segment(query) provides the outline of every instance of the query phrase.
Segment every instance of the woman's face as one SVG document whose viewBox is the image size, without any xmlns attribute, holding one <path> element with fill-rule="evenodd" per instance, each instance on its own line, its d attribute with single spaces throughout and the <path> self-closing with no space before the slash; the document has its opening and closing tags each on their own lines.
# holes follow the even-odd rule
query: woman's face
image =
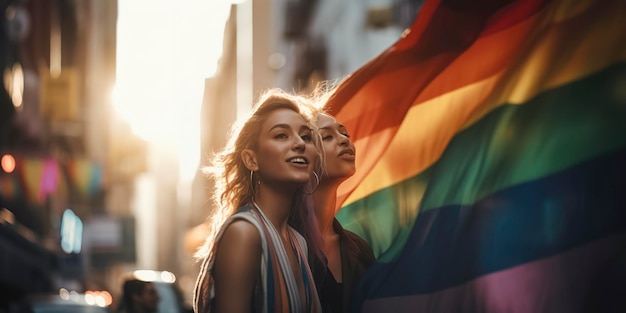
<svg viewBox="0 0 626 313">
<path fill-rule="evenodd" d="M 259 170 L 263 184 L 280 183 L 303 184 L 309 181 L 317 156 L 317 150 L 312 140 L 312 132 L 305 120 L 299 113 L 289 109 L 279 109 L 270 113 L 260 129 L 258 150 L 256 154 Z"/>
<path fill-rule="evenodd" d="M 318 124 L 325 156 L 325 167 L 324 178 L 330 178 L 345 179 L 351 176 L 355 173 L 355 149 L 354 145 L 349 139 L 349 135 L 343 124 L 337 122 L 332 116 L 325 114 L 321 114 L 318 119 Z"/>
</svg>

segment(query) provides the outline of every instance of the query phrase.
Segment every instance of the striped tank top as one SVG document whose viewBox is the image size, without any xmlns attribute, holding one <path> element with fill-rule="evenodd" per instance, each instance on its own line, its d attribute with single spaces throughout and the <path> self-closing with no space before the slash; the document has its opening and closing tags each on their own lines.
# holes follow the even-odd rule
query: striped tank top
<svg viewBox="0 0 626 313">
<path fill-rule="evenodd" d="M 229 224 L 238 219 L 243 219 L 254 225 L 260 231 L 262 242 L 262 255 L 260 267 L 260 279 L 254 295 L 253 308 L 254 312 L 271 313 L 321 313 L 321 308 L 316 289 L 307 259 L 307 245 L 305 239 L 296 231 L 289 226 L 290 240 L 299 260 L 300 273 L 303 279 L 305 300 L 301 295 L 284 246 L 277 230 L 255 203 L 253 207 L 248 205 L 241 208 L 224 222 L 216 238 L 218 242 Z M 212 312 L 211 304 L 214 297 L 213 274 L 214 253 L 211 253 L 202 263 L 194 293 L 194 312 L 199 313 Z"/>
</svg>

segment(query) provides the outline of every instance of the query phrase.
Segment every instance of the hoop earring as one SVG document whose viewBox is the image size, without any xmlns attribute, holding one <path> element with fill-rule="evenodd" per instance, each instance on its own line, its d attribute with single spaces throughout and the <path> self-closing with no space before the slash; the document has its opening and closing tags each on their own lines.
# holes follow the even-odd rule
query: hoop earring
<svg viewBox="0 0 626 313">
<path fill-rule="evenodd" d="M 314 171 L 312 171 L 313 174 L 315 178 L 316 182 L 315 187 L 311 188 L 313 190 L 309 192 L 308 192 L 303 189 L 303 193 L 306 195 L 310 195 L 314 193 L 317 189 L 319 185 L 320 182 L 318 174 Z"/>
<path fill-rule="evenodd" d="M 250 184 L 252 195 L 253 198 L 256 193 L 256 190 L 253 177 L 254 171 L 252 170 L 250 170 Z"/>
</svg>

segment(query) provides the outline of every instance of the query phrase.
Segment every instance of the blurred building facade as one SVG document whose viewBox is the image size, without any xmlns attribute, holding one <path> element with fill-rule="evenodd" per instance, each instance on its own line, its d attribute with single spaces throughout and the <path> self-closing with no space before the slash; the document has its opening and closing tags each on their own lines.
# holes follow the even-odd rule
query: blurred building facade
<svg viewBox="0 0 626 313">
<path fill-rule="evenodd" d="M 0 171 L 0 251 L 0 284 L 26 292 L 50 292 L 62 287 L 79 291 L 108 288 L 111 270 L 117 262 L 133 262 L 135 255 L 128 243 L 133 241 L 133 218 L 129 214 L 135 176 L 145 170 L 145 144 L 131 134 L 128 126 L 117 120 L 111 111 L 111 90 L 115 81 L 117 1 L 79 0 L 1 0 L 2 23 L 0 33 L 0 60 L 3 72 L 0 94 L 0 155 L 3 167 Z"/>
<path fill-rule="evenodd" d="M 335 82 L 347 76 L 397 41 L 403 32 L 413 21 L 424 0 L 353 0 L 343 1 L 321 0 L 298 0 L 294 1 L 277 1 L 275 5 L 275 14 L 281 17 L 273 29 L 273 37 L 277 38 L 273 53 L 283 54 L 288 61 L 283 66 L 276 68 L 278 85 L 283 88 L 299 90 L 309 90 L 319 81 L 328 81 Z"/>
</svg>

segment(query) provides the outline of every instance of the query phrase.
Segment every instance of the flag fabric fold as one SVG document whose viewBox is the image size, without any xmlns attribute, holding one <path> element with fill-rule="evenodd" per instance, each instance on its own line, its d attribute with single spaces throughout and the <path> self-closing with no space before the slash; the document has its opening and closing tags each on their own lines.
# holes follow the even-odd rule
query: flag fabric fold
<svg viewBox="0 0 626 313">
<path fill-rule="evenodd" d="M 514 0 L 426 1 L 416 21 L 395 44 L 341 82 L 328 104 L 331 113 L 348 128 L 357 148 L 357 173 L 340 187 L 337 218 L 348 229 L 368 240 L 378 259 L 366 273 L 358 287 L 354 311 L 441 312 L 598 312 L 626 310 L 626 302 L 620 295 L 626 294 L 626 18 L 625 1 Z"/>
</svg>

